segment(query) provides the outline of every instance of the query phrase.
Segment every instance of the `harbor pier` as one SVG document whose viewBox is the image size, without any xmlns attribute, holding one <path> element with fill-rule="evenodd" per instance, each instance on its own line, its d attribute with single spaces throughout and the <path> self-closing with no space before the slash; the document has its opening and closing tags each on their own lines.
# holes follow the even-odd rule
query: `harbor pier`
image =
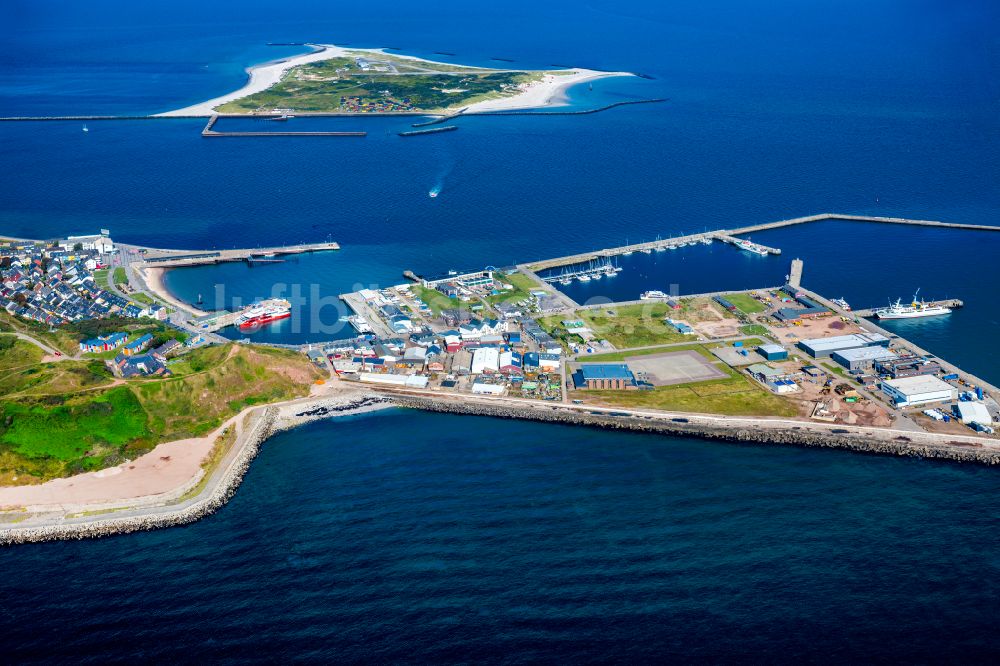
<svg viewBox="0 0 1000 666">
<path fill-rule="evenodd" d="M 738 237 L 748 234 L 795 225 L 832 220 L 837 221 L 852 221 L 982 231 L 1000 231 L 1000 226 L 948 222 L 891 217 L 825 213 L 728 229 L 724 229 L 603 249 L 533 262 L 523 264 L 535 272 L 567 265 L 584 263 L 614 256 L 631 254 L 637 251 L 647 252 L 670 247 L 700 242 L 704 239 L 735 244 L 743 243 L 755 246 L 762 253 L 777 255 L 781 253 L 781 249 L 761 245 Z"/>
<path fill-rule="evenodd" d="M 250 263 L 280 261 L 275 257 L 325 251 L 340 250 L 340 245 L 335 242 L 320 242 L 322 243 L 302 244 L 276 247 L 215 250 L 175 250 L 144 248 L 136 247 L 142 256 L 144 265 L 168 268 L 242 261 Z"/>
</svg>

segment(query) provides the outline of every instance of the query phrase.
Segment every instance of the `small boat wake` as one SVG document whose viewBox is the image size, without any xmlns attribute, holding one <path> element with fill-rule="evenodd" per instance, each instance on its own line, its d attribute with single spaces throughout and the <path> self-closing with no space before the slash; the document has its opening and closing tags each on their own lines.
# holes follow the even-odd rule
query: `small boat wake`
<svg viewBox="0 0 1000 666">
<path fill-rule="evenodd" d="M 441 191 L 442 187 L 439 185 L 435 185 L 428 193 L 429 198 L 434 198 L 438 197 Z"/>
</svg>

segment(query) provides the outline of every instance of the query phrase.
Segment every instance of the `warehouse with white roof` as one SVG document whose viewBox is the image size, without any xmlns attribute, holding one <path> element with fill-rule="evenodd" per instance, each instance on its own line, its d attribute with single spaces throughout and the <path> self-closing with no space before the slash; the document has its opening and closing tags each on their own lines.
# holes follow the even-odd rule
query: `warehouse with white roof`
<svg viewBox="0 0 1000 666">
<path fill-rule="evenodd" d="M 955 387 L 934 376 L 924 375 L 881 381 L 881 389 L 897 407 L 904 407 L 939 402 L 951 401 L 957 399 L 958 392 Z"/>
</svg>

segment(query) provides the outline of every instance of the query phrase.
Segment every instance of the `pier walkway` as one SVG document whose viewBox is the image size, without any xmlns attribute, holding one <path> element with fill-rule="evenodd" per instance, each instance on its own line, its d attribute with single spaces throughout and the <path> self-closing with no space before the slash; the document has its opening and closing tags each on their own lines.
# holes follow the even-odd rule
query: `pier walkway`
<svg viewBox="0 0 1000 666">
<path fill-rule="evenodd" d="M 728 229 L 709 231 L 690 235 L 610 248 L 527 263 L 531 270 L 538 271 L 572 264 L 583 263 L 603 258 L 668 247 L 686 243 L 698 242 L 705 238 L 724 242 L 733 243 L 742 235 L 800 224 L 832 220 L 854 221 L 872 223 L 881 223 L 982 231 L 1000 231 L 1000 226 L 948 222 L 891 217 L 824 213 L 814 215 Z M 780 249 L 761 246 L 771 254 L 780 254 Z"/>
<path fill-rule="evenodd" d="M 278 256 L 337 250 L 341 249 L 337 242 L 322 242 L 318 243 L 261 248 L 226 249 L 222 250 L 178 250 L 143 248 L 136 247 L 141 252 L 144 265 L 165 268 L 240 261 L 252 262 L 270 260 Z"/>
</svg>

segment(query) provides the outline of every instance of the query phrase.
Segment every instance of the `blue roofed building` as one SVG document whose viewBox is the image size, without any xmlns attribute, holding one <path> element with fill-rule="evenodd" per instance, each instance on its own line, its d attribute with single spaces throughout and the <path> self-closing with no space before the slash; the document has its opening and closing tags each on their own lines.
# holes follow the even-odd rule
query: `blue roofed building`
<svg viewBox="0 0 1000 666">
<path fill-rule="evenodd" d="M 627 364 L 583 364 L 574 374 L 574 382 L 577 388 L 595 390 L 634 390 L 639 388 L 634 376 Z"/>
</svg>

